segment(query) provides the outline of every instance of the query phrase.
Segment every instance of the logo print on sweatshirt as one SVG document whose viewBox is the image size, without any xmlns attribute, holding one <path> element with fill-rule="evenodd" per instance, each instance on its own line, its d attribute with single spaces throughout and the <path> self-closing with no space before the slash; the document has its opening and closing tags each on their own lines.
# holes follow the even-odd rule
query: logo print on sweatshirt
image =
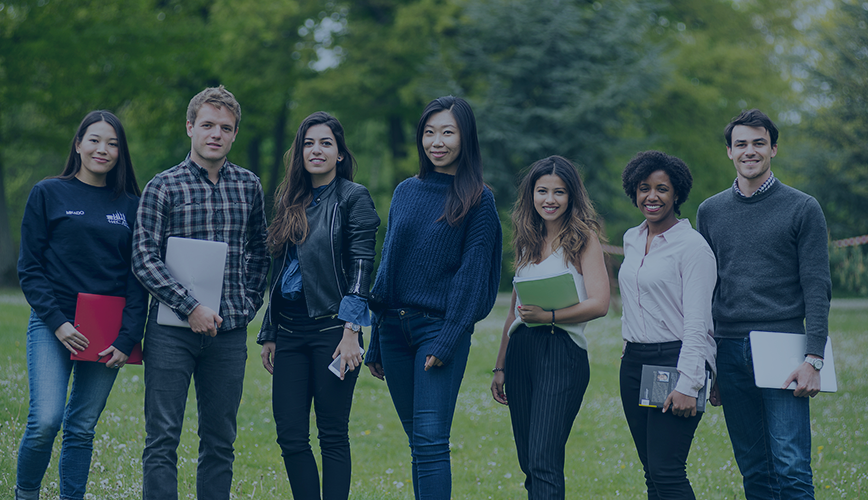
<svg viewBox="0 0 868 500">
<path fill-rule="evenodd" d="M 125 214 L 118 212 L 113 213 L 115 214 L 106 214 L 107 221 L 111 224 L 115 224 L 122 225 L 129 229 L 126 219 Z"/>
<path fill-rule="evenodd" d="M 81 210 L 67 210 L 66 213 L 66 215 L 71 215 L 80 216 L 85 214 L 85 211 Z"/>
</svg>

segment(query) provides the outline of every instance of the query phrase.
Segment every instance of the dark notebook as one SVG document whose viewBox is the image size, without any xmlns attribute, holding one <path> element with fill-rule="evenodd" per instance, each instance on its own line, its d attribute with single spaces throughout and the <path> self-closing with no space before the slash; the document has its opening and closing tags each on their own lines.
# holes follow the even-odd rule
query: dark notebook
<svg viewBox="0 0 868 500">
<path fill-rule="evenodd" d="M 676 367 L 672 367 L 655 365 L 643 365 L 640 387 L 639 405 L 642 406 L 656 408 L 662 408 L 668 395 L 675 389 L 680 374 Z M 697 395 L 697 412 L 704 412 L 706 407 L 707 391 L 711 377 L 711 372 L 706 370 L 706 383 Z"/>
</svg>

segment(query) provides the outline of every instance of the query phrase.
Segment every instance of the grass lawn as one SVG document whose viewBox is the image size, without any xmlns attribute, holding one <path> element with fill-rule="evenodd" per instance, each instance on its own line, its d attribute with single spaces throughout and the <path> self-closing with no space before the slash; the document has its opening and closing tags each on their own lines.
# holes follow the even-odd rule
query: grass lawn
<svg viewBox="0 0 868 500">
<path fill-rule="evenodd" d="M 812 403 L 813 454 L 812 460 L 817 499 L 868 498 L 868 376 L 864 353 L 868 353 L 868 308 L 865 301 L 847 300 L 834 305 L 829 323 L 835 349 L 839 393 L 819 395 Z M 592 380 L 567 447 L 567 498 L 645 498 L 642 471 L 622 413 L 618 389 L 620 341 L 620 315 L 613 313 L 590 324 L 588 330 Z M 507 304 L 501 300 L 487 319 L 477 325 L 453 425 L 452 438 L 453 497 L 457 499 L 526 499 L 514 448 L 508 410 L 493 401 L 488 388 Z M 365 371 L 357 384 L 350 428 L 354 468 L 351 499 L 413 499 L 409 449 L 386 386 Z M 141 498 L 141 455 L 144 442 L 143 367 L 129 365 L 122 369 L 96 431 L 88 499 Z M 270 402 L 271 382 L 259 359 L 259 348 L 254 341 L 258 321 L 251 327 L 244 395 L 238 418 L 238 434 L 233 489 L 235 498 L 287 499 L 292 497 L 276 442 Z M 27 417 L 28 401 L 25 337 L 29 308 L 17 292 L 0 293 L 0 498 L 13 497 L 17 451 Z M 711 407 L 698 428 L 687 471 L 699 499 L 744 499 L 740 476 L 734 462 L 721 409 Z M 197 449 L 195 396 L 191 389 L 179 456 L 180 498 L 194 498 Z M 57 468 L 58 438 L 50 467 L 43 481 L 43 498 L 57 498 Z"/>
</svg>

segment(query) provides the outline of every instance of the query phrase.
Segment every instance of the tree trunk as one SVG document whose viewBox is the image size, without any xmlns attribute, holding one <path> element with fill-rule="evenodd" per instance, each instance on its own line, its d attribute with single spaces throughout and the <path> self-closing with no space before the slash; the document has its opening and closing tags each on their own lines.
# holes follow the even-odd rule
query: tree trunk
<svg viewBox="0 0 868 500">
<path fill-rule="evenodd" d="M 249 142 L 247 149 L 247 163 L 246 168 L 261 178 L 261 156 L 260 151 L 261 141 L 261 137 L 258 135 Z"/>
<path fill-rule="evenodd" d="M 388 116 L 389 132 L 389 145 L 394 159 L 401 159 L 406 157 L 405 142 L 405 137 L 402 117 L 396 114 Z"/>
<path fill-rule="evenodd" d="M 17 271 L 16 264 L 17 258 L 14 245 L 12 240 L 11 229 L 9 222 L 9 210 L 8 210 L 4 179 L 5 173 L 3 159 L 2 136 L 0 136 L 0 286 L 18 286 Z"/>
<path fill-rule="evenodd" d="M 273 132 L 274 147 L 273 156 L 269 181 L 269 189 L 266 190 L 266 205 L 267 213 L 271 213 L 275 197 L 278 187 L 283 179 L 285 170 L 284 165 L 283 158 L 285 151 L 285 130 L 288 119 L 287 105 L 284 103 L 281 107 L 275 121 Z"/>
</svg>

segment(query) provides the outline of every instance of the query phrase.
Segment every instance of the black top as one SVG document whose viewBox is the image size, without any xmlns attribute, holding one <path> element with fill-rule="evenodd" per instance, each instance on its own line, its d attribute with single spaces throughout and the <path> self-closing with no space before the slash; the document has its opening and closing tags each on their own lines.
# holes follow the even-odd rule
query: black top
<svg viewBox="0 0 868 500">
<path fill-rule="evenodd" d="M 132 231 L 135 221 L 139 197 L 124 194 L 116 199 L 111 188 L 90 186 L 74 178 L 69 180 L 49 179 L 40 182 L 33 187 L 26 205 L 21 230 L 21 241 L 18 270 L 21 287 L 27 300 L 37 315 L 52 332 L 65 322 L 74 320 L 78 292 L 127 297 L 120 334 L 113 345 L 127 355 L 142 338 L 146 313 L 147 294 L 131 272 Z"/>
</svg>

